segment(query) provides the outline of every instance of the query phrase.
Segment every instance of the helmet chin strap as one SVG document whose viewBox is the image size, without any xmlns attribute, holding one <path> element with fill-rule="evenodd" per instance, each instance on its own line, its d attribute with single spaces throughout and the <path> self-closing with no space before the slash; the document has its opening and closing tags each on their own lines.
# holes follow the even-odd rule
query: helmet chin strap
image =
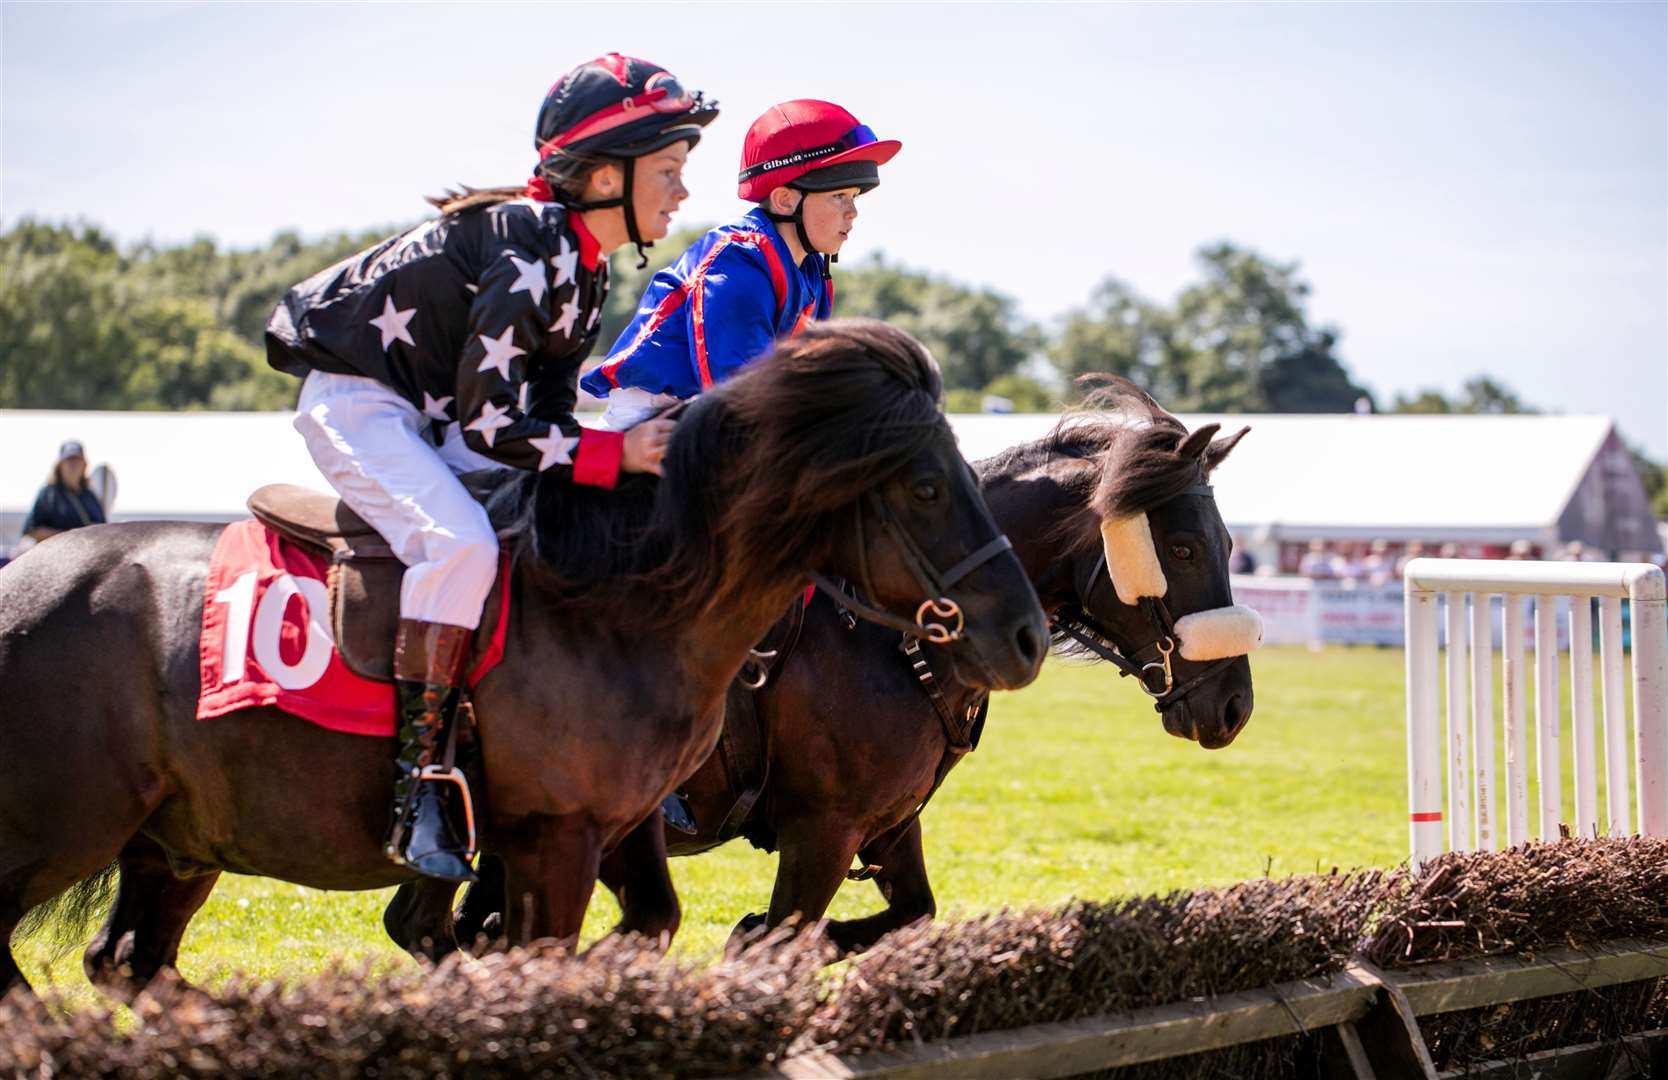
<svg viewBox="0 0 1668 1080">
<path fill-rule="evenodd" d="M 800 192 L 801 197 L 791 214 L 782 214 L 770 209 L 767 202 L 765 209 L 766 216 L 776 223 L 792 222 L 802 247 L 808 254 L 820 255 L 824 277 L 830 276 L 830 263 L 837 262 L 838 254 L 828 255 L 820 252 L 812 242 L 806 229 L 803 218 L 803 208 L 809 193 L 790 184 L 789 188 Z"/>
<path fill-rule="evenodd" d="M 623 182 L 621 196 L 585 202 L 574 200 L 565 200 L 565 205 L 580 211 L 598 210 L 618 207 L 622 208 L 628 239 L 635 246 L 639 259 L 636 269 L 644 269 L 648 264 L 646 249 L 653 247 L 654 242 L 643 240 L 636 215 L 633 200 L 635 158 L 616 158 L 622 168 Z"/>
</svg>

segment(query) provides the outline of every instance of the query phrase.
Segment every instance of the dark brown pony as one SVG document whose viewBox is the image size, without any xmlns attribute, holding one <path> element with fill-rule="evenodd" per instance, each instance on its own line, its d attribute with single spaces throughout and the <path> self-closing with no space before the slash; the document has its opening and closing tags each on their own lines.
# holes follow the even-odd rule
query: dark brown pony
<svg viewBox="0 0 1668 1080">
<path fill-rule="evenodd" d="M 753 646 L 817 569 L 852 576 L 866 566 L 883 608 L 914 614 L 924 596 L 903 544 L 940 567 L 955 564 L 998 534 L 938 407 L 939 374 L 915 340 L 876 322 L 818 325 L 692 406 L 675 430 L 660 483 L 644 479 L 611 494 L 527 478 L 500 495 L 525 504 L 523 534 L 513 548 L 513 611 L 504 660 L 475 691 L 484 787 L 482 841 L 505 861 L 510 939 L 575 939 L 604 854 L 641 823 L 710 750 L 720 730 L 725 693 Z M 110 989 L 135 992 L 175 959 L 184 928 L 226 869 L 327 889 L 371 889 L 410 880 L 378 848 L 390 791 L 388 740 L 334 734 L 270 708 L 195 721 L 205 571 L 218 527 L 177 523 L 137 523 L 82 529 L 42 544 L 0 572 L 0 938 L 5 943 L 28 912 L 60 895 L 60 907 L 82 904 L 112 859 L 121 873 L 114 908 L 84 957 L 89 977 Z M 1047 623 L 1018 561 L 1006 552 L 973 570 L 954 591 L 967 625 L 953 652 L 960 678 L 991 687 L 1017 687 L 1033 679 L 1046 649 Z M 0 950 L 0 993 L 24 981 L 8 947 Z"/>
<path fill-rule="evenodd" d="M 829 598 L 820 594 L 807 612 L 801 639 L 765 690 L 731 689 L 726 724 L 763 722 L 769 753 L 768 782 L 740 834 L 781 856 L 768 913 L 743 920 L 742 928 L 777 924 L 794 913 L 820 919 L 855 859 L 880 868 L 874 879 L 888 908 L 866 918 L 828 923 L 827 934 L 843 950 L 865 949 L 882 935 L 937 911 L 924 861 L 918 808 L 931 791 L 942 764 L 954 765 L 945 725 L 914 670 L 900 655 L 900 635 L 862 622 L 848 628 Z M 1127 381 L 1114 379 L 1045 437 L 975 465 L 986 500 L 1019 555 L 1062 644 L 1085 652 L 1065 632 L 1069 626 L 1130 656 L 1152 641 L 1157 630 L 1140 608 L 1118 601 L 1101 557 L 1100 520 L 1145 511 L 1170 587 L 1164 599 L 1175 616 L 1231 605 L 1228 569 L 1230 540 L 1213 500 L 1189 495 L 1245 433 L 1213 440 L 1216 424 L 1192 432 Z M 1213 749 L 1229 745 L 1252 714 L 1250 663 L 1242 657 L 1215 667 L 1174 659 L 1177 687 L 1204 676 L 1185 696 L 1159 699 L 1165 730 Z M 601 880 L 618 896 L 624 912 L 619 929 L 660 935 L 676 930 L 680 909 L 669 884 L 632 862 L 634 852 L 659 850 L 662 824 L 658 814 L 604 863 Z M 437 955 L 452 947 L 449 884 L 422 882 L 401 889 L 384 918 L 392 937 L 406 947 Z M 724 841 L 717 831 L 736 801 L 724 764 L 715 753 L 683 784 L 700 830 L 694 837 L 669 831 L 665 846 L 673 856 L 699 853 Z M 500 907 L 496 864 L 488 857 L 457 915 L 457 939 L 473 941 Z M 982 690 L 949 677 L 947 656 L 926 647 L 948 714 L 963 718 L 984 699 Z"/>
</svg>

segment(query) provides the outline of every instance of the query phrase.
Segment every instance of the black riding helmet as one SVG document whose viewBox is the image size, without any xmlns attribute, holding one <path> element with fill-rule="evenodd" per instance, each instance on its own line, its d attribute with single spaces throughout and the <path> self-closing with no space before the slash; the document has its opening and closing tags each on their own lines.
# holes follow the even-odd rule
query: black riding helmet
<svg viewBox="0 0 1668 1080">
<path fill-rule="evenodd" d="M 684 140 L 692 148 L 699 142 L 703 127 L 719 115 L 716 102 L 707 103 L 700 92 L 691 93 L 666 69 L 639 59 L 611 53 L 578 66 L 559 78 L 547 93 L 537 118 L 535 144 L 540 160 L 537 173 L 549 183 L 557 200 L 579 211 L 624 206 L 627 232 L 640 257 L 639 268 L 648 264 L 645 250 L 653 243 L 643 241 L 632 205 L 634 168 L 631 160 Z M 623 189 L 620 197 L 583 203 L 562 194 L 562 183 L 606 160 L 616 160 L 622 165 Z"/>
</svg>

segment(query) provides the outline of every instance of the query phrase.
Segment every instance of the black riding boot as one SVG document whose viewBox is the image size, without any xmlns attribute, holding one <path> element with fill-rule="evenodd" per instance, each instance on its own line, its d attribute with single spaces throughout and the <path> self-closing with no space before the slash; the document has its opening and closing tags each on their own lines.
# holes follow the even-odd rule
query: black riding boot
<svg viewBox="0 0 1668 1080">
<path fill-rule="evenodd" d="M 461 773 L 446 774 L 436 768 L 438 752 L 457 707 L 462 671 L 472 634 L 468 628 L 402 618 L 395 647 L 396 713 L 399 746 L 396 764 L 394 817 L 383 849 L 391 860 L 427 876 L 449 881 L 474 883 L 476 878 L 469 861 L 474 852 L 457 835 L 451 813 L 461 799 L 465 815 L 472 815 L 467 788 L 455 780 Z"/>
<path fill-rule="evenodd" d="M 668 827 L 681 833 L 693 835 L 698 832 L 697 824 L 685 798 L 681 793 L 675 792 L 663 800 L 660 808 Z"/>
</svg>

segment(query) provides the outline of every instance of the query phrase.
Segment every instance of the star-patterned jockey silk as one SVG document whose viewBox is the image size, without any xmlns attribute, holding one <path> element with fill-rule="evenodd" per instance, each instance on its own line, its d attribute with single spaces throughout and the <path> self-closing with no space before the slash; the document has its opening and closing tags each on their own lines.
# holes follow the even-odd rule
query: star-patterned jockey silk
<svg viewBox="0 0 1668 1080">
<path fill-rule="evenodd" d="M 501 464 L 530 469 L 566 468 L 577 482 L 611 485 L 619 473 L 619 438 L 587 434 L 573 417 L 578 369 L 593 347 L 608 284 L 607 262 L 577 216 L 552 203 L 522 199 L 434 219 L 331 266 L 289 290 L 276 308 L 266 329 L 268 361 L 276 369 L 303 377 L 312 370 L 368 377 L 388 386 L 436 423 L 459 422 L 468 448 Z"/>
</svg>

